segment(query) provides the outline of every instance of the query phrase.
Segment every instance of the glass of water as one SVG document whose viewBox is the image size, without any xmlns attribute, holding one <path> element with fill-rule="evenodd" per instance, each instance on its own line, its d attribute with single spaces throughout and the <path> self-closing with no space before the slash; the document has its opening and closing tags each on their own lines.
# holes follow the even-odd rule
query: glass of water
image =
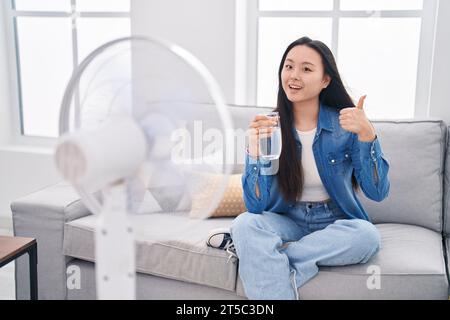
<svg viewBox="0 0 450 320">
<path fill-rule="evenodd" d="M 264 115 L 272 120 L 276 120 L 276 124 L 268 127 L 262 127 L 260 131 L 259 144 L 259 154 L 262 159 L 269 160 L 274 160 L 279 158 L 281 153 L 282 143 L 281 126 L 280 128 L 279 113 L 277 112 L 271 112 Z"/>
</svg>

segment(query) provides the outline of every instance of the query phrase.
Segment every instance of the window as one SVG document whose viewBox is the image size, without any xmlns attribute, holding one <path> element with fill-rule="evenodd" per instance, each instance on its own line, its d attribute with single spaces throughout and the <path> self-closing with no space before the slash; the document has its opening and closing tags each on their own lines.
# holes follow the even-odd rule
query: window
<svg viewBox="0 0 450 320">
<path fill-rule="evenodd" d="M 130 36 L 130 0 L 12 0 L 11 5 L 11 14 L 14 33 L 18 91 L 18 102 L 20 110 L 21 134 L 27 136 L 58 137 L 59 108 L 65 88 L 75 67 L 91 52 L 97 47 L 104 43 L 120 37 Z"/>
<path fill-rule="evenodd" d="M 250 94 L 246 101 L 261 106 L 275 106 L 278 88 L 278 67 L 283 53 L 288 44 L 298 38 L 305 36 L 322 41 L 329 46 L 336 58 L 341 76 L 349 92 L 356 101 L 363 94 L 367 94 L 365 106 L 368 118 L 414 118 L 420 108 L 427 109 L 426 102 L 429 90 L 433 34 L 434 30 L 436 0 L 320 0 L 316 1 L 296 0 L 255 0 L 247 9 L 251 20 L 248 25 L 249 39 L 254 42 L 248 46 L 248 73 L 254 72 L 257 76 L 248 78 L 247 83 Z"/>
</svg>

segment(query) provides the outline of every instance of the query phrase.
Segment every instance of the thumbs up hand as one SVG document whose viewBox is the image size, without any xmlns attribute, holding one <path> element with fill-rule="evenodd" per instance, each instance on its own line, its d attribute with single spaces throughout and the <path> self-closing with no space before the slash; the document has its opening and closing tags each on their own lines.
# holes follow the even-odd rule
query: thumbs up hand
<svg viewBox="0 0 450 320">
<path fill-rule="evenodd" d="M 344 108 L 340 110 L 339 120 L 340 124 L 343 129 L 357 134 L 359 141 L 368 142 L 372 142 L 376 137 L 375 129 L 371 123 L 366 116 L 363 107 L 366 94 L 359 99 L 356 107 L 350 107 Z"/>
</svg>

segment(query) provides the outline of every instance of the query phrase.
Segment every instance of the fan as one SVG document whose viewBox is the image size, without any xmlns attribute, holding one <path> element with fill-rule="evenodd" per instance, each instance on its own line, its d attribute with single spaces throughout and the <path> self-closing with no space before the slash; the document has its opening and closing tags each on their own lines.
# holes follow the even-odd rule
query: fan
<svg viewBox="0 0 450 320">
<path fill-rule="evenodd" d="M 97 295 L 98 299 L 132 299 L 136 298 L 135 287 L 135 226 L 132 217 L 148 215 L 149 224 L 164 215 L 167 225 L 157 229 L 157 237 L 174 239 L 211 215 L 221 200 L 233 165 L 226 160 L 233 151 L 233 125 L 218 84 L 204 65 L 194 56 L 183 48 L 161 39 L 134 36 L 111 41 L 94 50 L 75 70 L 67 86 L 60 109 L 59 130 L 60 136 L 55 152 L 56 165 L 62 177 L 71 183 L 88 209 L 98 217 L 95 232 L 96 275 Z M 190 219 L 177 219 L 184 216 Z M 209 144 L 204 146 L 205 139 Z"/>
</svg>

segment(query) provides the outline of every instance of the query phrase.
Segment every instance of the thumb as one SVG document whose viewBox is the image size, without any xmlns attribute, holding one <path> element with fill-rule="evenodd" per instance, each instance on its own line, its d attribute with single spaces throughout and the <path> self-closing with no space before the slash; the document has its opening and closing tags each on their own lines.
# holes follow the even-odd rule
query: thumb
<svg viewBox="0 0 450 320">
<path fill-rule="evenodd" d="M 361 96 L 356 107 L 357 107 L 357 108 L 362 110 L 363 108 L 364 101 L 367 95 L 362 95 L 364 96 Z"/>
</svg>

